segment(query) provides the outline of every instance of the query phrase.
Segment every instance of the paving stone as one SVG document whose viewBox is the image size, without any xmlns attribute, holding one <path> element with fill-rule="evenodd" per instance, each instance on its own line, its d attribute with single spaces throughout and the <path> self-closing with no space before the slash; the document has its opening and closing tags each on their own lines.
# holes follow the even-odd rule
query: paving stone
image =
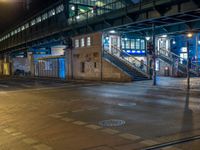
<svg viewBox="0 0 200 150">
<path fill-rule="evenodd" d="M 27 139 L 23 139 L 22 141 L 27 144 L 32 145 L 38 143 L 38 141 L 31 138 L 25 138 Z"/>
<path fill-rule="evenodd" d="M 86 149 L 88 150 L 113 150 L 113 149 L 107 146 L 98 146 L 96 147 Z"/>
<path fill-rule="evenodd" d="M 52 114 L 48 116 L 51 116 L 49 117 L 56 118 L 61 118 L 63 117 L 56 114 Z"/>
<path fill-rule="evenodd" d="M 10 135 L 15 136 L 22 135 L 22 133 L 20 132 L 15 132 L 17 133 L 13 133 Z"/>
<path fill-rule="evenodd" d="M 145 140 L 139 143 L 149 146 L 150 146 L 158 144 L 158 142 L 151 140 Z"/>
<path fill-rule="evenodd" d="M 44 144 L 41 144 L 33 146 L 34 149 L 39 150 L 53 150 L 53 148 Z"/>
<path fill-rule="evenodd" d="M 11 128 L 7 128 L 3 130 L 7 133 L 12 133 L 16 131 L 16 129 Z"/>
<path fill-rule="evenodd" d="M 96 125 L 90 124 L 91 125 L 88 125 L 85 127 L 96 130 L 98 129 L 101 129 L 102 127 Z"/>
<path fill-rule="evenodd" d="M 80 125 L 86 125 L 88 123 L 80 121 L 76 121 L 74 122 L 73 123 L 73 124 Z"/>
<path fill-rule="evenodd" d="M 24 134 L 20 134 L 22 135 L 16 135 L 15 138 L 20 139 L 22 139 L 26 137 L 26 135 Z"/>
<path fill-rule="evenodd" d="M 110 134 L 115 134 L 119 133 L 119 131 L 107 128 L 100 131 Z"/>
<path fill-rule="evenodd" d="M 160 150 L 182 150 L 180 148 L 176 148 L 176 147 L 171 146 L 169 147 L 163 148 Z"/>
<path fill-rule="evenodd" d="M 67 117 L 60 119 L 67 122 L 71 122 L 75 120 Z"/>
<path fill-rule="evenodd" d="M 59 112 L 61 113 L 56 113 L 56 115 L 61 115 L 69 113 L 67 112 Z"/>
<path fill-rule="evenodd" d="M 135 141 L 136 140 L 141 139 L 141 137 L 131 134 L 125 133 L 123 134 L 119 134 L 119 136 L 126 139 Z"/>
<path fill-rule="evenodd" d="M 80 109 L 72 111 L 73 113 L 85 111 L 84 109 Z"/>
</svg>

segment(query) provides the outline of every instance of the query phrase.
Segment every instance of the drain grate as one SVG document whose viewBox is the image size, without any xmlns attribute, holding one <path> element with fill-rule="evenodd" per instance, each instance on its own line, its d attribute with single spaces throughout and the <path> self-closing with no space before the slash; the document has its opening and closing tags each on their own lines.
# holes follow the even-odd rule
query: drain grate
<svg viewBox="0 0 200 150">
<path fill-rule="evenodd" d="M 104 127 L 112 127 L 121 126 L 125 124 L 126 122 L 124 120 L 114 119 L 110 119 L 108 120 L 104 120 L 99 122 L 99 126 L 100 125 Z"/>
</svg>

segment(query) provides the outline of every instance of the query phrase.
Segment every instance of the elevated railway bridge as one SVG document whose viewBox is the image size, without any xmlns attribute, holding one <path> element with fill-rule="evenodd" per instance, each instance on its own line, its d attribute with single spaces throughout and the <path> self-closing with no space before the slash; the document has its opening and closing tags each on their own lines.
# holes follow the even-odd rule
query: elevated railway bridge
<svg viewBox="0 0 200 150">
<path fill-rule="evenodd" d="M 142 80 L 151 78 L 152 57 L 148 49 L 148 45 L 152 43 L 157 56 L 162 63 L 158 63 L 160 67 L 164 68 L 160 74 L 169 75 L 184 76 L 187 69 L 186 66 L 187 60 L 184 49 L 188 45 L 178 47 L 173 46 L 189 32 L 193 33 L 196 43 L 189 44 L 195 52 L 191 54 L 191 58 L 196 58 L 191 62 L 190 73 L 195 76 L 199 76 L 199 62 L 198 39 L 199 37 L 198 32 L 200 28 L 200 2 L 196 0 L 105 0 L 87 1 L 73 0 L 68 1 L 62 0 L 45 9 L 10 29 L 0 36 L 0 50 L 2 62 L 1 69 L 1 74 L 12 74 L 17 70 L 21 70 L 13 65 L 14 61 L 19 61 L 19 56 L 29 59 L 25 61 L 16 63 L 22 64 L 27 61 L 29 73 L 38 76 L 50 76 L 80 79 L 87 79 L 85 76 L 89 77 L 88 79 L 108 80 L 112 80 L 111 76 L 104 74 L 110 74 L 104 67 L 116 69 L 116 76 L 124 80 Z M 53 53 L 58 53 L 60 46 L 65 53 L 53 55 Z M 51 64 L 55 58 L 59 60 L 55 66 Z M 51 73 L 52 67 L 56 69 L 57 75 Z M 2 63 L 11 63 L 6 66 L 13 66 L 9 69 L 4 69 L 7 67 Z M 64 64 L 64 72 L 58 68 Z M 91 64 L 94 70 L 96 67 L 98 71 L 94 73 L 91 68 Z M 177 49 L 184 50 L 180 55 L 177 51 Z M 79 75 L 89 71 L 91 73 L 87 75 Z M 44 69 L 40 66 L 45 62 Z M 147 37 L 151 37 L 151 42 L 149 42 Z M 49 67 L 46 62 L 51 62 Z M 107 63 L 112 64 L 112 67 L 107 65 Z M 82 56 L 86 60 L 81 60 Z M 63 58 L 66 62 L 61 62 Z M 93 53 L 91 49 L 95 49 Z M 187 37 L 185 40 L 187 44 Z M 83 48 L 85 52 L 81 51 Z"/>
</svg>

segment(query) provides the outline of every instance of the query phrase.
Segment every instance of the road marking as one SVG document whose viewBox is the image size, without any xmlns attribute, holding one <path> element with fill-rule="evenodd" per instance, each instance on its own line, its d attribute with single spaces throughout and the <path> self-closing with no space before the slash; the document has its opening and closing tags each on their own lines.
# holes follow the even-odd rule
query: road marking
<svg viewBox="0 0 200 150">
<path fill-rule="evenodd" d="M 133 134 L 123 133 L 124 134 L 119 134 L 119 136 L 126 139 L 135 141 L 136 140 L 141 139 L 141 137 L 134 135 Z"/>
<path fill-rule="evenodd" d="M 23 139 L 22 141 L 27 144 L 32 145 L 38 143 L 38 141 L 31 138 L 25 138 L 27 139 Z"/>
<path fill-rule="evenodd" d="M 67 122 L 71 122 L 75 120 L 67 117 L 60 119 Z"/>
<path fill-rule="evenodd" d="M 102 127 L 96 125 L 90 124 L 91 125 L 88 125 L 85 127 L 96 130 L 98 129 L 101 129 Z"/>
<path fill-rule="evenodd" d="M 33 146 L 34 149 L 39 150 L 52 150 L 54 149 L 44 144 L 40 144 L 38 145 Z"/>
<path fill-rule="evenodd" d="M 73 123 L 73 124 L 80 125 L 86 125 L 88 123 L 80 121 L 76 121 L 74 122 Z"/>
<path fill-rule="evenodd" d="M 119 133 L 119 131 L 107 128 L 100 131 L 110 134 L 115 134 Z"/>
</svg>

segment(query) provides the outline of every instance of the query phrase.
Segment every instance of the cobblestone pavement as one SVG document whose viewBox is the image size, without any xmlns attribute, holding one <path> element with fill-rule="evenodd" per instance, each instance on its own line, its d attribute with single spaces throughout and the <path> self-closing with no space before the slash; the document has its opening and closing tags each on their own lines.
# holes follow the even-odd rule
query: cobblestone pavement
<svg viewBox="0 0 200 150">
<path fill-rule="evenodd" d="M 198 87 L 189 92 L 184 89 L 184 79 L 159 78 L 159 86 L 156 87 L 152 86 L 152 81 L 146 81 L 130 83 L 114 83 L 92 82 L 68 82 L 47 80 L 13 79 L 0 79 L 0 150 L 138 150 L 163 143 L 169 142 L 195 136 L 200 135 L 200 94 Z M 161 148 L 159 149 L 172 150 L 199 150 L 200 144 L 200 140 L 196 140 L 188 143 L 184 143 Z M 192 79 L 192 84 L 197 85 L 199 79 Z"/>
</svg>

